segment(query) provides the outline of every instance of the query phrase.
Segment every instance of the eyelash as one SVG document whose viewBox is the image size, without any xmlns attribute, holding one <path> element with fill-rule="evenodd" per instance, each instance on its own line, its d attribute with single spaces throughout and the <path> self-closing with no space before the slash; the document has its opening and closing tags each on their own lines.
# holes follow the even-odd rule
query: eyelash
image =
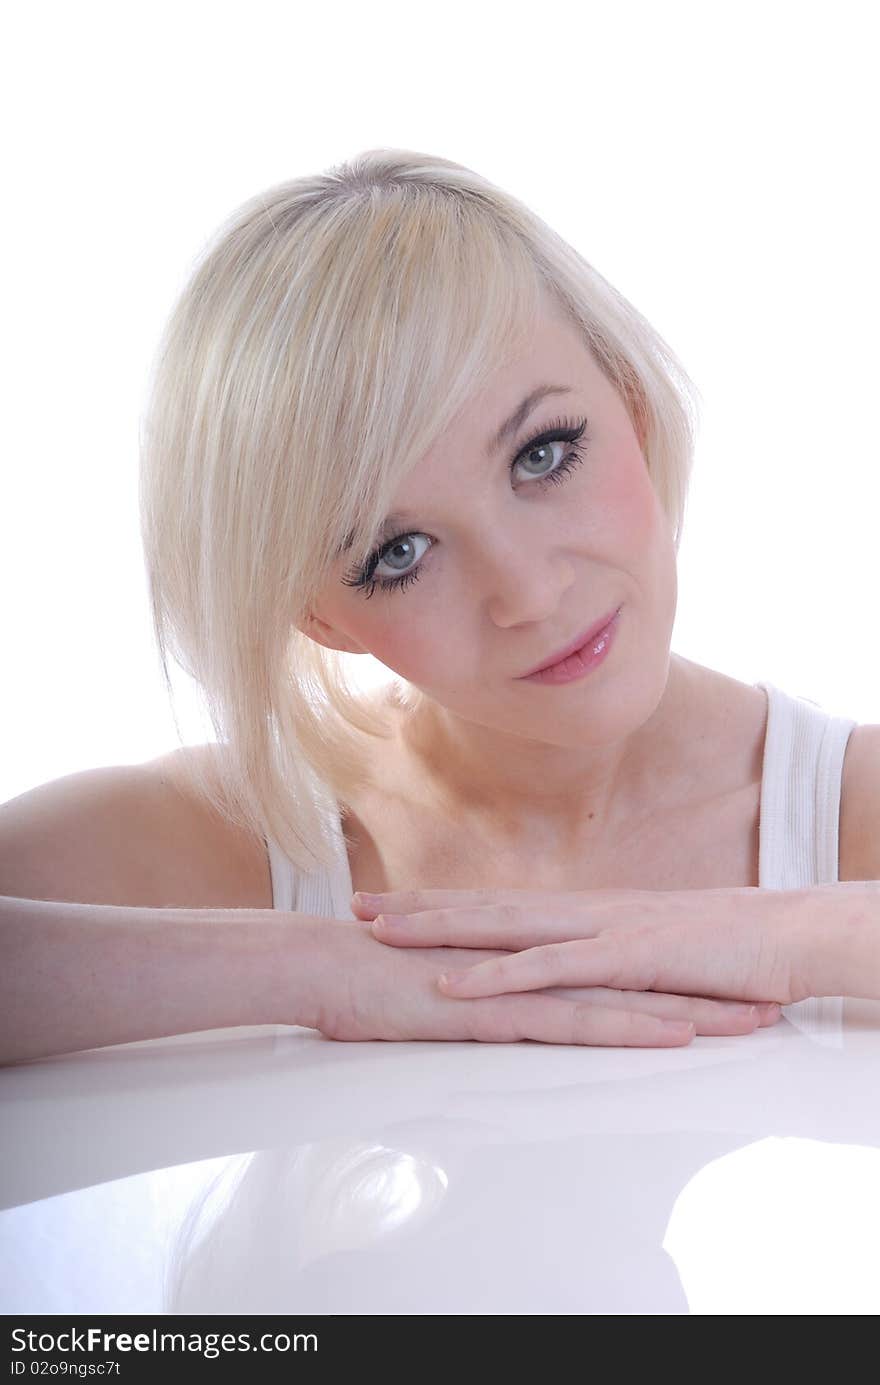
<svg viewBox="0 0 880 1385">
<path fill-rule="evenodd" d="M 368 600 L 372 596 L 377 585 L 384 591 L 402 589 L 419 578 L 424 559 L 418 566 L 396 578 L 372 579 L 372 573 L 385 552 L 416 531 L 407 531 L 393 537 L 374 550 L 362 568 L 342 578 L 343 584 L 364 590 Z M 518 450 L 509 467 L 511 473 L 520 461 L 538 447 L 554 442 L 578 443 L 586 429 L 586 419 L 575 422 L 567 418 L 560 418 L 553 422 Z M 575 445 L 564 456 L 554 471 L 535 479 L 535 485 L 542 489 L 550 485 L 562 484 L 574 469 L 584 462 L 586 448 Z"/>
</svg>

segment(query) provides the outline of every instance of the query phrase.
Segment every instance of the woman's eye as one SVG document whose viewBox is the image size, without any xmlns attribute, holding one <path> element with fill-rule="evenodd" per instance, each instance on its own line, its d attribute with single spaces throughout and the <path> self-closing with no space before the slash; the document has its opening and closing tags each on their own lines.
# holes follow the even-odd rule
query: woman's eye
<svg viewBox="0 0 880 1385">
<path fill-rule="evenodd" d="M 548 485 L 560 485 L 574 469 L 584 461 L 584 448 L 577 445 L 586 429 L 586 419 L 571 424 L 568 420 L 558 420 L 519 450 L 509 466 L 511 474 L 522 464 L 525 468 L 524 474 L 540 489 Z M 372 554 L 362 570 L 342 579 L 344 584 L 364 590 L 367 597 L 371 597 L 377 584 L 384 590 L 401 589 L 419 578 L 421 571 L 421 560 L 432 543 L 428 536 L 420 533 L 400 534 Z M 418 551 L 418 541 L 423 541 L 427 547 Z"/>
<path fill-rule="evenodd" d="M 555 459 L 553 447 L 564 448 L 565 444 L 563 440 L 555 439 L 530 446 L 527 452 L 522 453 L 514 460 L 514 466 L 522 464 L 534 464 L 537 468 L 541 468 L 540 472 L 532 472 L 533 476 L 537 474 L 539 479 L 545 475 L 559 475 L 561 467 L 548 472 L 548 468 L 552 467 Z M 533 461 L 537 456 L 538 462 Z"/>
<path fill-rule="evenodd" d="M 426 535 L 416 533 L 402 535 L 392 541 L 382 549 L 381 554 L 377 559 L 371 575 L 374 579 L 379 566 L 384 565 L 387 571 L 379 574 L 380 580 L 388 577 L 392 579 L 389 585 L 394 585 L 414 577 L 410 572 L 413 565 L 419 562 L 430 545 L 430 541 Z M 427 545 L 419 551 L 420 541 Z"/>
</svg>

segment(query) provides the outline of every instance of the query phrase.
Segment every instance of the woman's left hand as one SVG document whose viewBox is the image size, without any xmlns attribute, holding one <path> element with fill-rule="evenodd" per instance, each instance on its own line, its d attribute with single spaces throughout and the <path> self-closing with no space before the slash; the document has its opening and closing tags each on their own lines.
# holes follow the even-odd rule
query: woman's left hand
<svg viewBox="0 0 880 1385">
<path fill-rule="evenodd" d="M 631 890 L 543 891 L 405 891 L 377 896 L 377 907 L 367 908 L 354 896 L 351 905 L 360 918 L 373 919 L 373 935 L 387 944 L 406 947 L 443 946 L 509 949 L 507 954 L 441 977 L 439 984 L 447 995 L 465 998 L 558 987 L 601 987 L 788 1004 L 812 994 L 807 983 L 810 912 L 805 892 L 743 887 L 702 890 L 666 891 Z"/>
</svg>

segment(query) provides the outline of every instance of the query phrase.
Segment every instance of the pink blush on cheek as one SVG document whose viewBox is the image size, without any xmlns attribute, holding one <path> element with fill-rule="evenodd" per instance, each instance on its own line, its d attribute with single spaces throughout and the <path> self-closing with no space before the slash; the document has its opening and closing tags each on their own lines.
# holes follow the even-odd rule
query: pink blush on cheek
<svg viewBox="0 0 880 1385">
<path fill-rule="evenodd" d="M 591 510 L 594 522 L 593 533 L 602 537 L 602 549 L 628 554 L 632 559 L 644 555 L 654 541 L 658 518 L 658 510 L 662 511 L 641 452 L 633 448 L 631 456 L 621 458 L 619 464 L 609 467 L 604 474 L 604 483 L 597 491 L 591 502 Z"/>
<path fill-rule="evenodd" d="M 417 685 L 430 684 L 447 661 L 443 652 L 446 646 L 445 633 L 449 628 L 448 623 L 440 621 L 434 634 L 428 634 L 422 611 L 415 617 L 399 610 L 407 601 L 407 595 L 388 594 L 389 605 L 394 606 L 395 600 L 399 603 L 395 610 L 399 612 L 397 623 L 373 638 L 365 639 L 373 656 L 400 676 Z"/>
</svg>

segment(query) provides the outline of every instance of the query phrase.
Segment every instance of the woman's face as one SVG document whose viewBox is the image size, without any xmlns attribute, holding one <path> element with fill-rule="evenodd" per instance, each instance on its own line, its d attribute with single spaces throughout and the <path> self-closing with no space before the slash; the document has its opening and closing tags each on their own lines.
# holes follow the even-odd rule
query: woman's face
<svg viewBox="0 0 880 1385">
<path fill-rule="evenodd" d="M 654 708 L 665 687 L 677 595 L 675 552 L 671 530 L 651 484 L 639 441 L 620 397 L 597 366 L 575 326 L 551 308 L 535 323 L 527 351 L 498 373 L 416 465 L 394 499 L 395 521 L 383 542 L 382 555 L 362 587 L 344 584 L 358 578 L 343 554 L 303 630 L 329 647 L 370 654 L 454 714 L 490 728 L 558 745 L 584 745 L 585 713 L 602 743 L 633 730 Z M 603 663 L 586 678 L 553 688 L 519 678 L 622 603 L 615 642 Z M 539 400 L 499 446 L 492 443 L 500 427 L 539 386 L 562 389 Z M 530 445 L 530 440 L 552 428 L 583 430 L 578 440 Z M 390 591 L 380 585 L 400 576 L 406 581 Z"/>
</svg>

